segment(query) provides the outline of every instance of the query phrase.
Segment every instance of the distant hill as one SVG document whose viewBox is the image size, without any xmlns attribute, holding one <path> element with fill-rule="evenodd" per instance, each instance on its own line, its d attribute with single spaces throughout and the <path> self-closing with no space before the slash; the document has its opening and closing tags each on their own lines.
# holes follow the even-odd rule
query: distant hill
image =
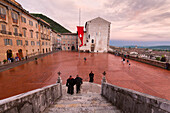
<svg viewBox="0 0 170 113">
<path fill-rule="evenodd" d="M 170 46 L 138 46 L 138 48 L 146 48 L 151 49 L 164 50 L 170 50 Z M 125 48 L 130 48 L 128 47 L 132 48 L 135 48 L 135 46 L 122 46 Z"/>
<path fill-rule="evenodd" d="M 150 47 L 146 47 L 150 49 L 155 49 L 166 50 L 170 50 L 170 46 L 152 46 Z"/>
<path fill-rule="evenodd" d="M 38 17 L 42 19 L 51 25 L 51 28 L 55 31 L 59 33 L 71 33 L 71 32 L 59 24 L 48 17 L 42 14 L 36 14 L 32 13 L 31 15 L 36 16 L 34 17 Z"/>
</svg>

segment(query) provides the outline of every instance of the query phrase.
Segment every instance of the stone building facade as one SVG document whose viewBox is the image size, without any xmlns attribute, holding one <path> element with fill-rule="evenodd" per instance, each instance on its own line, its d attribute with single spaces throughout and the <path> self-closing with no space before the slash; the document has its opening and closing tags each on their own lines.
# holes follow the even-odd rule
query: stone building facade
<svg viewBox="0 0 170 113">
<path fill-rule="evenodd" d="M 60 48 L 64 51 L 77 51 L 78 49 L 78 37 L 77 33 L 62 33 L 61 36 L 61 47 L 63 48 Z"/>
<path fill-rule="evenodd" d="M 83 40 L 83 46 L 79 48 L 81 51 L 98 52 L 108 52 L 109 47 L 110 33 L 110 27 L 111 23 L 99 17 L 94 19 L 93 19 L 87 22 L 86 21 L 85 28 L 85 32 Z M 80 39 L 79 41 L 79 46 L 80 44 Z"/>
<path fill-rule="evenodd" d="M 56 32 L 53 30 L 52 31 L 52 36 L 51 40 L 52 46 L 52 50 L 61 49 L 61 34 Z"/>
<path fill-rule="evenodd" d="M 20 4 L 13 0 L 1 0 L 0 3 L 0 62 L 1 62 L 6 59 L 6 60 L 10 58 L 14 58 L 17 56 L 21 59 L 25 57 L 26 56 L 31 56 L 36 55 L 40 53 L 44 53 L 48 52 L 52 50 L 51 41 L 51 36 L 52 32 L 50 28 L 50 25 L 44 21 L 33 16 L 20 5 Z"/>
</svg>

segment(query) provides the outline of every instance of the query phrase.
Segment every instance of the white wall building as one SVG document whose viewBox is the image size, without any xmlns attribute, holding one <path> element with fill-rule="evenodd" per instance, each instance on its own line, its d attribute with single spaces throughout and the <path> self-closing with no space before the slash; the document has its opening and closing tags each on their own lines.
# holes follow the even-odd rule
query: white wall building
<svg viewBox="0 0 170 113">
<path fill-rule="evenodd" d="M 98 52 L 108 52 L 109 48 L 110 32 L 110 27 L 111 23 L 99 17 L 96 18 L 91 20 L 87 22 L 86 23 L 85 27 L 86 31 L 84 35 L 83 44 L 82 48 L 81 46 L 80 49 L 81 51 Z M 79 41 L 79 46 L 80 44 L 80 39 Z"/>
</svg>

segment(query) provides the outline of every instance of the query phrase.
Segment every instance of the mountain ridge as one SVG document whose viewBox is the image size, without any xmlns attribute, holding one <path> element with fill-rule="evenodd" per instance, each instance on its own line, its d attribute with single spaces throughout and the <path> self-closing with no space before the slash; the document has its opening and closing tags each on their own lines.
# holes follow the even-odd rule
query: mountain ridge
<svg viewBox="0 0 170 113">
<path fill-rule="evenodd" d="M 70 31 L 58 23 L 56 22 L 52 19 L 45 15 L 36 13 L 31 13 L 31 15 L 35 16 L 33 17 L 38 17 L 42 19 L 48 23 L 50 24 L 51 28 L 52 29 L 57 32 L 60 33 L 72 33 Z"/>
</svg>

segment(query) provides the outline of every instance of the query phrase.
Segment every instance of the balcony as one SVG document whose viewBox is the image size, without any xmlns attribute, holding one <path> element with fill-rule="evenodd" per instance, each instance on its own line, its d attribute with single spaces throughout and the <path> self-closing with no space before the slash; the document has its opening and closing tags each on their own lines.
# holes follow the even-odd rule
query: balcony
<svg viewBox="0 0 170 113">
<path fill-rule="evenodd" d="M 3 30 L 0 30 L 0 33 L 5 34 L 7 34 L 7 31 Z"/>
<path fill-rule="evenodd" d="M 18 33 L 14 33 L 15 36 L 19 36 L 19 34 Z"/>
<path fill-rule="evenodd" d="M 19 24 L 18 23 L 18 19 L 13 19 L 13 23 Z"/>
<path fill-rule="evenodd" d="M 2 14 L 0 14 L 0 19 L 5 20 L 6 20 L 6 15 Z"/>
</svg>

